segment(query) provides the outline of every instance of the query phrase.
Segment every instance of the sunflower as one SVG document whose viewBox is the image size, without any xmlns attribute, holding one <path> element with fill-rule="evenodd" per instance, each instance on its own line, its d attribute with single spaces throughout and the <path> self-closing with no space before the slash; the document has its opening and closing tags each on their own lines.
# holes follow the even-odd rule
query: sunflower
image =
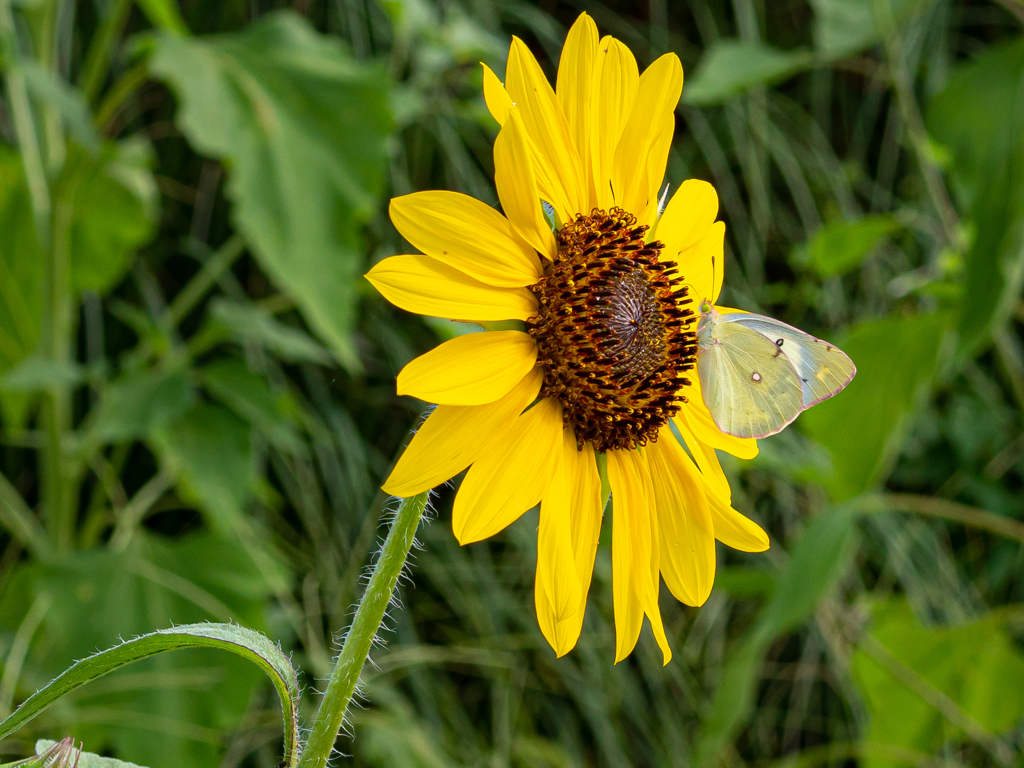
<svg viewBox="0 0 1024 768">
<path fill-rule="evenodd" d="M 458 336 L 410 362 L 398 375 L 398 392 L 436 405 L 416 433 L 383 487 L 390 494 L 408 498 L 468 470 L 453 504 L 453 530 L 461 545 L 488 538 L 540 504 L 535 601 L 540 628 L 559 657 L 574 648 L 580 634 L 608 492 L 612 500 L 612 554 L 617 663 L 633 650 L 646 615 L 667 663 L 672 657 L 659 610 L 660 579 L 678 600 L 698 607 L 708 598 L 715 574 L 715 539 L 742 551 L 763 551 L 769 546 L 765 531 L 731 507 L 731 489 L 718 461 L 716 448 L 745 459 L 757 455 L 756 443 L 719 432 L 703 402 L 695 370 L 694 301 L 717 300 L 723 273 L 724 224 L 716 221 L 719 199 L 710 183 L 685 181 L 667 203 L 659 198 L 684 76 L 676 55 L 663 55 L 641 75 L 631 51 L 612 37 L 599 38 L 595 23 L 584 13 L 569 31 L 553 90 L 527 46 L 513 37 L 504 84 L 485 66 L 484 96 L 491 114 L 501 127 L 494 146 L 495 182 L 503 213 L 472 197 L 449 191 L 425 191 L 393 199 L 389 211 L 396 229 L 421 253 L 385 258 L 366 276 L 389 301 L 410 312 L 482 324 L 490 330 Z"/>
</svg>

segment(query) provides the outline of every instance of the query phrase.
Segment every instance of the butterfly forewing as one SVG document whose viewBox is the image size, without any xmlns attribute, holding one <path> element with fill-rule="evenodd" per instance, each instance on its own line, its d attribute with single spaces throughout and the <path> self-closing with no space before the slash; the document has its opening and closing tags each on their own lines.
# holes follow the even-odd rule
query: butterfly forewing
<svg viewBox="0 0 1024 768">
<path fill-rule="evenodd" d="M 719 323 L 734 324 L 751 329 L 766 337 L 785 353 L 800 378 L 802 390 L 802 409 L 806 409 L 838 393 L 851 381 L 856 372 L 856 367 L 850 358 L 837 347 L 782 322 L 760 315 L 744 313 L 735 313 L 719 317 Z"/>
<path fill-rule="evenodd" d="M 784 352 L 769 338 L 756 330 L 736 323 L 717 323 L 712 330 L 712 343 L 700 351 L 698 358 L 698 371 L 704 400 L 716 423 L 723 432 L 742 438 L 761 438 L 778 432 L 794 420 L 804 407 L 800 376 Z"/>
</svg>

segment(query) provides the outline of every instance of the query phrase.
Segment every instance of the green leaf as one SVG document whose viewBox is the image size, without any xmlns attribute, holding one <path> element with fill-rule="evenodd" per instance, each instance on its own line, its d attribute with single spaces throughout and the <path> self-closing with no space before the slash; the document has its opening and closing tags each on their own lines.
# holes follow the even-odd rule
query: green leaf
<svg viewBox="0 0 1024 768">
<path fill-rule="evenodd" d="M 154 442 L 163 461 L 177 476 L 183 492 L 198 502 L 199 506 L 208 513 L 211 522 L 221 530 L 233 530 L 243 514 L 245 502 L 256 477 L 250 425 L 226 409 L 209 403 L 198 403 L 178 421 L 159 433 Z"/>
<path fill-rule="evenodd" d="M 75 753 L 76 758 L 73 764 L 77 768 L 144 768 L 135 764 L 82 751 L 81 753 Z M 41 756 L 47 751 L 58 745 L 56 741 L 41 739 L 36 742 L 35 749 L 35 754 Z"/>
<path fill-rule="evenodd" d="M 59 78 L 52 72 L 31 59 L 22 59 L 20 64 L 28 89 L 36 99 L 53 107 L 60 114 L 70 133 L 80 145 L 94 153 L 100 148 L 100 139 L 83 94 Z"/>
<path fill-rule="evenodd" d="M 134 251 L 153 235 L 157 211 L 157 193 L 150 167 L 152 155 L 147 143 L 135 139 L 104 144 L 99 151 L 91 153 L 73 144 L 60 176 L 54 184 L 56 199 L 71 209 L 68 245 L 72 287 L 75 292 L 89 289 L 103 294 L 121 278 Z M 5 234 L 0 240 L 0 376 L 36 350 L 42 318 L 43 254 L 36 239 L 29 196 L 19 154 L 0 145 L 0 230 Z M 15 427 L 24 417 L 25 397 L 8 393 L 0 399 L 5 415 Z"/>
<path fill-rule="evenodd" d="M 819 276 L 831 276 L 844 274 L 857 267 L 871 255 L 880 243 L 900 227 L 899 223 L 889 215 L 866 216 L 856 221 L 836 221 L 828 224 L 818 231 L 806 247 L 805 256 L 808 264 Z"/>
<path fill-rule="evenodd" d="M 715 577 L 714 588 L 722 590 L 734 599 L 747 599 L 755 597 L 770 597 L 774 591 L 777 583 L 776 574 L 768 570 L 732 566 L 719 568 Z"/>
<path fill-rule="evenodd" d="M 158 216 L 158 191 L 151 171 L 153 152 L 148 143 L 138 137 L 124 141 L 105 145 L 98 160 L 72 147 L 62 179 L 60 196 L 75 210 L 70 233 L 71 281 L 74 292 L 90 290 L 102 295 L 119 281 L 128 267 L 133 253 L 153 236 Z"/>
<path fill-rule="evenodd" d="M 951 171 L 956 196 L 969 215 L 977 234 L 967 255 L 965 267 L 966 281 L 960 328 L 962 349 L 971 350 L 992 328 L 1005 324 L 1016 305 L 1024 282 L 1024 136 L 1019 128 L 1024 120 L 1024 39 L 988 51 L 985 55 L 954 70 L 945 89 L 934 97 L 927 111 L 927 126 L 931 135 L 947 149 L 954 160 Z"/>
<path fill-rule="evenodd" d="M 967 624 L 953 627 L 926 627 L 919 625 L 905 601 L 894 601 L 878 606 L 874 612 L 871 634 L 897 662 L 905 667 L 920 681 L 947 696 L 966 714 L 992 734 L 1002 734 L 1018 725 L 1024 714 L 1024 657 L 1009 636 L 1000 617 L 989 615 Z M 965 736 L 936 709 L 863 647 L 855 652 L 852 664 L 853 679 L 860 691 L 871 718 L 866 737 L 867 741 L 931 753 L 948 741 L 961 741 Z M 896 764 L 877 757 L 865 763 L 873 768 Z"/>
<path fill-rule="evenodd" d="M 683 98 L 686 103 L 693 105 L 705 105 L 719 103 L 738 95 L 752 88 L 776 82 L 810 66 L 813 62 L 811 54 L 805 51 L 781 51 L 761 43 L 726 39 L 716 41 L 703 56 L 696 71 L 684 89 Z"/>
<path fill-rule="evenodd" d="M 813 612 L 822 598 L 832 587 L 848 567 L 855 550 L 854 520 L 855 510 L 845 507 L 834 507 L 821 512 L 807 526 L 794 548 L 784 570 L 780 575 L 771 598 L 759 617 L 756 632 L 767 642 L 795 628 Z"/>
<path fill-rule="evenodd" d="M 930 5 L 933 0 L 810 0 L 815 13 L 814 35 L 817 51 L 829 58 L 844 58 L 881 41 L 883 37 L 884 18 L 880 24 L 876 13 L 877 3 L 889 3 L 893 21 L 897 23 L 903 22 Z"/>
<path fill-rule="evenodd" d="M 280 572 L 267 572 L 237 540 L 199 532 L 172 540 L 139 531 L 126 551 L 86 551 L 54 557 L 47 564 L 27 563 L 14 569 L 0 598 L 0 631 L 9 639 L 18 628 L 30 607 L 42 599 L 50 604 L 25 661 L 17 694 L 19 700 L 49 684 L 74 661 L 130 638 L 172 625 L 193 625 L 203 621 L 233 622 L 264 630 L 267 601 L 276 590 Z M 91 746 L 109 745 L 115 756 L 147 765 L 216 768 L 223 757 L 222 734 L 235 730 L 252 700 L 254 689 L 266 679 L 249 661 L 210 650 L 194 650 L 181 654 L 162 654 L 61 698 L 59 706 L 46 711 L 37 695 L 0 729 L 5 736 L 17 725 L 24 726 L 19 737 L 27 740 L 61 731 Z M 235 642 L 249 642 L 277 671 L 272 674 L 287 681 L 291 676 L 272 643 L 246 630 Z M 92 663 L 117 666 L 125 660 L 114 649 Z M 83 682 L 109 667 L 92 666 L 74 679 Z M 150 644 L 190 642 L 187 638 L 157 636 Z M 30 715 L 39 717 L 24 727 Z"/>
<path fill-rule="evenodd" d="M 949 320 L 945 314 L 895 317 L 859 324 L 834 341 L 853 359 L 858 368 L 857 376 L 842 393 L 802 414 L 798 422 L 802 429 L 830 452 L 832 459 L 831 473 L 823 473 L 822 479 L 836 500 L 851 498 L 868 489 L 885 478 L 900 447 L 918 393 L 928 386 L 933 376 Z"/>
<path fill-rule="evenodd" d="M 331 363 L 331 355 L 305 332 L 281 322 L 265 310 L 254 305 L 236 303 L 218 299 L 211 302 L 210 315 L 214 322 L 230 332 L 241 342 L 254 344 L 267 350 L 288 362 L 310 362 L 325 364 Z"/>
<path fill-rule="evenodd" d="M 195 399 L 194 387 L 188 375 L 180 371 L 168 372 L 153 370 L 128 376 L 107 386 L 103 393 L 94 422 L 89 434 L 91 440 L 103 443 L 118 442 L 150 438 L 159 430 L 182 416 L 192 405 Z"/>
<path fill-rule="evenodd" d="M 199 371 L 204 386 L 215 396 L 252 424 L 275 445 L 285 450 L 294 451 L 301 449 L 302 444 L 292 422 L 288 417 L 288 400 L 286 396 L 278 397 L 273 393 L 264 378 L 248 369 L 243 361 L 236 359 L 223 359 L 207 365 Z"/>
<path fill-rule="evenodd" d="M 0 143 L 0 231 L 3 235 L 0 239 L 0 375 L 4 374 L 36 349 L 41 324 L 43 279 L 41 252 L 36 238 L 31 201 L 26 184 L 20 154 Z M 0 414 L 9 429 L 17 430 L 23 427 L 28 417 L 29 396 L 23 392 L 0 391 Z"/>
<path fill-rule="evenodd" d="M 0 390 L 27 393 L 43 391 L 53 386 L 72 386 L 77 384 L 83 379 L 83 370 L 78 364 L 68 361 L 55 361 L 36 355 L 29 355 L 0 378 Z"/>
<path fill-rule="evenodd" d="M 54 702 L 85 684 L 130 664 L 168 651 L 193 648 L 215 648 L 233 653 L 258 666 L 269 676 L 279 694 L 285 723 L 285 746 L 286 764 L 290 766 L 297 763 L 298 738 L 298 685 L 295 671 L 279 646 L 260 633 L 238 625 L 205 623 L 179 626 L 161 630 L 130 640 L 77 662 L 46 686 L 30 697 L 13 713 L 0 724 L 0 739 L 6 738 L 44 711 Z"/>
<path fill-rule="evenodd" d="M 33 223 L 31 202 L 26 184 L 20 154 L 0 143 L 0 231 L 4 232 L 0 240 L 0 373 L 4 372 L 35 350 L 41 322 L 43 277 L 41 255 Z"/>
<path fill-rule="evenodd" d="M 389 78 L 384 70 L 364 65 L 351 58 L 337 40 L 317 34 L 303 18 L 289 12 L 267 16 L 245 31 L 201 40 L 164 35 L 157 38 L 150 63 L 153 74 L 168 81 L 180 99 L 178 126 L 199 151 L 227 162 L 230 174 L 227 191 L 235 205 L 234 216 L 265 270 L 297 303 L 307 320 L 347 367 L 357 370 L 360 364 L 350 337 L 358 295 L 357 284 L 362 265 L 357 228 L 373 214 L 382 188 L 386 139 L 393 125 L 388 106 Z"/>
</svg>

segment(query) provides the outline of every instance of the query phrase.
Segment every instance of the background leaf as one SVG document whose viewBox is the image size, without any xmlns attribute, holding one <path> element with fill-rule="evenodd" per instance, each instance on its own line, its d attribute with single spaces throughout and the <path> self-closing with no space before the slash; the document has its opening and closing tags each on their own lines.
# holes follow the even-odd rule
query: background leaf
<svg viewBox="0 0 1024 768">
<path fill-rule="evenodd" d="M 267 350 L 290 362 L 310 362 L 326 364 L 331 360 L 329 354 L 305 332 L 285 324 L 258 307 L 223 301 L 215 301 L 211 307 L 211 317 L 215 323 L 229 331 L 241 342 L 254 344 Z"/>
<path fill-rule="evenodd" d="M 825 481 L 835 500 L 848 499 L 868 489 L 885 477 L 905 435 L 916 398 L 935 374 L 944 331 L 949 320 L 944 314 L 903 318 L 891 318 L 863 323 L 835 341 L 851 357 L 858 368 L 857 375 L 840 398 L 833 398 L 801 415 L 799 422 L 803 430 L 830 451 L 833 460 L 832 471 Z"/>
<path fill-rule="evenodd" d="M 704 54 L 696 72 L 688 81 L 684 88 L 683 95 L 684 102 L 693 105 L 717 104 L 752 88 L 776 82 L 810 65 L 812 56 L 805 51 L 780 51 L 760 43 L 735 40 L 721 40 L 714 43 Z"/>
<path fill-rule="evenodd" d="M 159 430 L 169 424 L 176 421 L 188 411 L 195 399 L 195 392 L 190 376 L 184 372 L 151 370 L 137 374 L 130 374 L 108 386 L 98 407 L 90 435 L 93 440 L 100 442 L 120 442 L 151 437 Z"/>
<path fill-rule="evenodd" d="M 360 367 L 350 336 L 357 298 L 356 285 L 363 264 L 356 247 L 356 229 L 368 219 L 381 189 L 384 142 L 392 126 L 387 102 L 388 82 L 383 71 L 354 62 L 337 43 L 316 34 L 301 17 L 285 13 L 266 17 L 247 31 L 204 41 L 174 36 L 158 37 L 150 63 L 153 72 L 168 81 L 182 100 L 177 122 L 199 150 L 227 161 L 230 169 L 229 187 L 239 228 L 255 248 L 264 268 L 296 301 L 307 319 L 349 369 Z"/>
<path fill-rule="evenodd" d="M 151 170 L 153 155 L 149 144 L 139 138 L 105 145 L 99 157 L 95 159 L 80 151 L 73 151 L 66 164 L 60 192 L 75 211 L 70 233 L 71 271 L 72 288 L 76 292 L 87 290 L 102 294 L 111 288 L 124 274 L 136 249 L 145 244 L 154 233 L 158 210 L 157 189 Z"/>
<path fill-rule="evenodd" d="M 1019 41 L 989 52 L 954 72 L 945 88 L 929 103 L 928 124 L 931 134 L 957 158 L 952 173 L 956 191 L 974 223 L 974 239 L 966 258 L 964 300 L 960 323 L 961 345 L 968 348 L 977 344 L 985 332 L 1004 323 L 1016 307 L 1024 280 L 1024 137 L 1017 128 L 1024 119 L 1024 41 Z"/>
<path fill-rule="evenodd" d="M 213 524 L 225 532 L 236 527 L 244 512 L 246 498 L 255 481 L 255 460 L 253 455 L 251 426 L 228 410 L 212 404 L 199 403 L 155 437 L 159 452 L 171 472 L 177 475 L 185 492 L 196 499 L 209 514 Z"/>
<path fill-rule="evenodd" d="M 206 366 L 199 372 L 205 387 L 215 396 L 231 408 L 240 416 L 248 420 L 264 435 L 275 444 L 287 450 L 301 450 L 302 444 L 288 413 L 291 407 L 288 400 L 276 397 L 263 378 L 251 371 L 245 363 L 236 359 L 224 359 Z"/>
<path fill-rule="evenodd" d="M 40 328 L 42 308 L 42 274 L 39 263 L 40 253 L 32 220 L 32 210 L 20 155 L 8 147 L 0 145 L 0 226 L 5 235 L 0 239 L 0 327 L 0 374 L 4 373 L 35 350 Z M 5 415 L 16 423 L 20 420 L 7 404 Z M 0 398 L 1 403 L 11 403 L 4 398 Z"/>
<path fill-rule="evenodd" d="M 991 733 L 1002 734 L 1019 724 L 1024 714 L 1024 659 L 998 616 L 989 616 L 955 627 L 925 627 L 918 622 L 905 601 L 895 600 L 874 609 L 871 634 L 895 660 L 925 684 L 948 696 L 961 710 Z M 861 648 L 852 659 L 854 679 L 864 698 L 871 720 L 866 739 L 874 743 L 932 752 L 948 741 L 961 741 L 966 736 L 949 723 L 940 713 L 869 653 Z M 893 766 L 896 762 L 874 757 L 866 762 L 870 766 Z"/>
<path fill-rule="evenodd" d="M 818 274 L 824 277 L 844 274 L 858 266 L 873 253 L 879 244 L 900 227 L 899 223 L 891 216 L 868 216 L 853 222 L 841 221 L 831 222 L 820 230 L 802 251 L 809 266 Z"/>
<path fill-rule="evenodd" d="M 815 12 L 815 39 L 817 50 L 827 57 L 841 58 L 882 41 L 884 25 L 877 17 L 878 11 L 891 13 L 894 21 L 901 21 L 928 6 L 934 0 L 882 0 L 876 7 L 875 0 L 810 0 Z"/>
</svg>

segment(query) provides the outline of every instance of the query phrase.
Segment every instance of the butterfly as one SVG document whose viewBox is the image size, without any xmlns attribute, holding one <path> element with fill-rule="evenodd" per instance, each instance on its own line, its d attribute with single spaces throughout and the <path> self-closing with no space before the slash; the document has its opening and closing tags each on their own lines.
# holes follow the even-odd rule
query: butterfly
<svg viewBox="0 0 1024 768">
<path fill-rule="evenodd" d="M 763 438 L 777 433 L 794 421 L 801 412 L 835 395 L 847 386 L 857 372 L 853 361 L 836 346 L 772 318 L 750 313 L 720 314 L 708 300 L 701 302 L 697 334 L 697 369 L 704 402 L 717 426 L 725 433 L 742 438 Z"/>
</svg>

